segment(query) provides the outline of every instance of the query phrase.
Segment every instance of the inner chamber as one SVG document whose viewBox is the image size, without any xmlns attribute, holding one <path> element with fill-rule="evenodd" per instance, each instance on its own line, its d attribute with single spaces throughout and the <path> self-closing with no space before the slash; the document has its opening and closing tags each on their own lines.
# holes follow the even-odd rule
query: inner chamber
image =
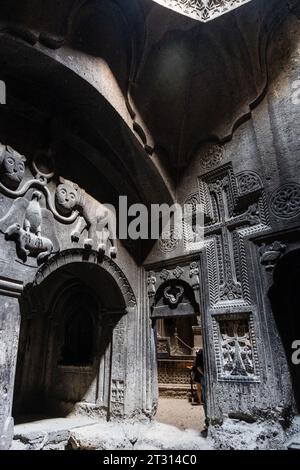
<svg viewBox="0 0 300 470">
<path fill-rule="evenodd" d="M 22 301 L 22 317 L 15 387 L 13 416 L 17 422 L 29 421 L 36 417 L 62 417 L 77 412 L 89 414 L 91 411 L 109 419 L 112 346 L 112 338 L 114 327 L 125 312 L 124 302 L 114 283 L 108 274 L 98 266 L 85 263 L 75 263 L 58 269 L 38 286 L 30 290 Z"/>
</svg>

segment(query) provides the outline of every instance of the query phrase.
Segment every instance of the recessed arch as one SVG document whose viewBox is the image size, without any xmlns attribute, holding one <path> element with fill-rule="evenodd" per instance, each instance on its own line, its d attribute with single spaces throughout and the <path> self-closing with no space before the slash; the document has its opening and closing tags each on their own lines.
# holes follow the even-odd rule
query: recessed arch
<svg viewBox="0 0 300 470">
<path fill-rule="evenodd" d="M 61 252 L 54 256 L 38 270 L 34 281 L 31 287 L 37 287 L 59 268 L 64 266 L 67 267 L 71 265 L 83 265 L 80 263 L 88 264 L 90 267 L 95 266 L 99 268 L 104 276 L 104 279 L 110 277 L 115 286 L 120 292 L 120 296 L 118 300 L 124 299 L 124 308 L 134 308 L 136 305 L 136 297 L 125 275 L 119 266 L 111 259 L 105 256 L 102 259 L 96 251 L 87 251 L 83 249 L 71 249 Z"/>
<path fill-rule="evenodd" d="M 68 250 L 55 256 L 40 268 L 33 283 L 27 286 L 21 299 L 21 310 L 22 316 L 15 388 L 14 417 L 21 423 L 28 413 L 48 417 L 66 416 L 74 412 L 84 414 L 94 413 L 109 420 L 116 415 L 121 416 L 125 411 L 125 403 L 118 404 L 118 410 L 113 399 L 113 388 L 117 380 L 118 386 L 125 385 L 127 344 L 127 318 L 129 314 L 134 317 L 136 308 L 136 300 L 135 295 L 123 271 L 110 259 L 106 257 L 100 259 L 97 252 L 83 250 Z M 125 361 L 120 362 L 120 353 Z"/>
</svg>

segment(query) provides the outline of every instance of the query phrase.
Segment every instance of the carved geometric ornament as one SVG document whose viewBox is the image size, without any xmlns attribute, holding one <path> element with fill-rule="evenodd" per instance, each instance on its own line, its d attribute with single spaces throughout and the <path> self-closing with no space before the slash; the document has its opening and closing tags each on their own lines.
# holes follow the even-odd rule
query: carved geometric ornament
<svg viewBox="0 0 300 470">
<path fill-rule="evenodd" d="M 289 218 L 297 216 L 300 212 L 300 185 L 296 183 L 289 183 L 280 187 L 273 195 L 270 202 L 271 209 L 275 216 L 282 218 Z"/>
<path fill-rule="evenodd" d="M 200 164 L 203 169 L 207 170 L 211 169 L 219 164 L 223 160 L 224 156 L 224 149 L 222 146 L 218 145 L 211 145 L 213 146 L 209 146 L 204 154 L 201 159 Z"/>
<path fill-rule="evenodd" d="M 152 0 L 165 7 L 175 11 L 181 14 L 197 20 L 203 22 L 208 22 L 243 5 L 250 2 L 252 0 Z"/>
</svg>

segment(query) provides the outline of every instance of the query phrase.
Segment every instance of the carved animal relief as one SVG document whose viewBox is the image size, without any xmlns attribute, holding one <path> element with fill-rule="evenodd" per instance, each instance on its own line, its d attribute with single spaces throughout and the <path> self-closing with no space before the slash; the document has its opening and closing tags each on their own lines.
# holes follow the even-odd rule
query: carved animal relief
<svg viewBox="0 0 300 470">
<path fill-rule="evenodd" d="M 19 187 L 23 180 L 25 173 L 25 164 L 26 160 L 24 156 L 21 155 L 8 146 L 2 146 L 0 143 L 0 180 L 3 185 L 10 189 L 15 190 Z"/>
<path fill-rule="evenodd" d="M 112 215 L 106 207 L 99 203 L 76 185 L 70 181 L 60 178 L 60 183 L 57 188 L 55 198 L 57 210 L 63 215 L 68 216 L 76 209 L 79 214 L 77 225 L 71 234 L 71 240 L 76 243 L 79 242 L 82 232 L 86 229 L 88 236 L 84 240 L 84 247 L 88 249 L 94 249 L 104 253 L 109 239 L 112 244 L 110 251 L 111 258 L 116 258 L 117 251 L 114 245 L 114 230 L 115 222 Z"/>
<path fill-rule="evenodd" d="M 265 266 L 267 272 L 268 271 L 272 271 L 275 267 L 277 263 L 285 251 L 287 246 L 278 241 L 274 241 L 270 246 L 266 246 L 265 244 L 260 247 L 259 252 L 261 256 L 261 264 Z"/>
<path fill-rule="evenodd" d="M 53 228 L 54 218 L 50 211 L 40 206 L 40 202 L 42 198 L 42 194 L 37 191 L 33 191 L 30 201 L 25 197 L 16 199 L 6 216 L 0 220 L 0 229 L 5 235 L 6 240 L 11 240 L 15 241 L 18 255 L 23 262 L 26 262 L 28 257 L 32 257 L 37 259 L 38 264 L 45 261 L 51 254 L 53 250 L 53 244 L 58 245 L 56 236 Z M 42 235 L 43 228 L 50 234 L 53 242 L 48 238 Z"/>
<path fill-rule="evenodd" d="M 45 174 L 37 168 L 37 163 L 33 160 L 32 165 L 35 176 L 25 169 L 26 158 L 11 148 L 0 144 L 0 191 L 7 197 L 13 201 L 10 208 L 0 220 L 0 229 L 6 239 L 15 242 L 18 257 L 26 264 L 28 257 L 37 259 L 38 264 L 44 263 L 52 253 L 59 250 L 59 245 L 56 233 L 56 223 L 70 226 L 77 220 L 76 226 L 70 230 L 70 244 L 79 244 L 83 237 L 83 245 L 86 249 L 99 251 L 102 256 L 108 250 L 111 257 L 116 258 L 117 251 L 114 245 L 115 237 L 115 220 L 108 209 L 90 196 L 86 192 L 70 181 L 60 178 L 55 192 L 53 204 L 53 195 L 48 186 L 49 181 L 55 180 L 55 171 Z"/>
</svg>

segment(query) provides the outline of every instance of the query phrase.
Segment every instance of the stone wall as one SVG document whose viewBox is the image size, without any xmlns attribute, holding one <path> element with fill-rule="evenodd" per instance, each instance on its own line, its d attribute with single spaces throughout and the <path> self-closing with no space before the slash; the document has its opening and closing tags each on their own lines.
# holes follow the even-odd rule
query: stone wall
<svg viewBox="0 0 300 470">
<path fill-rule="evenodd" d="M 14 411 L 25 408 L 27 412 L 74 413 L 103 416 L 103 410 L 109 419 L 131 418 L 142 419 L 149 418 L 152 414 L 157 390 L 152 388 L 153 374 L 157 365 L 153 363 L 154 347 L 152 332 L 144 303 L 146 283 L 142 270 L 136 266 L 119 242 L 113 239 L 108 213 L 104 207 L 75 184 L 56 176 L 54 167 L 45 169 L 38 158 L 29 163 L 26 158 L 7 145 L 1 145 L 0 191 L 1 195 L 0 234 L 1 297 L 1 448 L 8 448 L 12 435 L 12 409 L 16 365 L 18 370 Z M 63 344 L 64 312 L 58 305 L 60 296 L 66 296 L 78 283 L 91 291 L 91 297 L 98 296 L 100 304 L 95 317 L 95 345 L 92 367 L 65 366 L 60 363 Z M 21 317 L 21 336 L 19 345 L 19 334 Z M 46 157 L 45 166 L 51 163 Z M 109 332 L 104 336 L 104 330 L 108 328 Z M 19 348 L 18 365 L 17 360 L 18 344 Z"/>
</svg>

